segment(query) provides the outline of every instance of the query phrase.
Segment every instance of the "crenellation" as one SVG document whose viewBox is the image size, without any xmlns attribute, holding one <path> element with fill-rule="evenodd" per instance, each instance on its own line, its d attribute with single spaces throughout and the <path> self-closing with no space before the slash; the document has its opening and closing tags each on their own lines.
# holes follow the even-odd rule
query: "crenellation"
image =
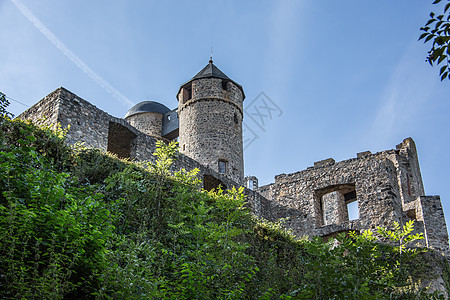
<svg viewBox="0 0 450 300">
<path fill-rule="evenodd" d="M 323 160 L 316 162 L 314 162 L 314 168 L 327 167 L 335 164 L 335 160 L 331 158 Z"/>
</svg>

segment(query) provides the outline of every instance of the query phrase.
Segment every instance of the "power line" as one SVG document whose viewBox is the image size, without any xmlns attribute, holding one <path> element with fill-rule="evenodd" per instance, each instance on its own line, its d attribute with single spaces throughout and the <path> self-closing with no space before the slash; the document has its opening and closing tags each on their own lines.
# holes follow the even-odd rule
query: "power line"
<svg viewBox="0 0 450 300">
<path fill-rule="evenodd" d="M 24 103 L 14 99 L 7 96 L 5 96 L 5 98 L 12 101 L 20 104 L 25 106 L 29 108 L 30 106 L 26 104 L 24 104 Z"/>
</svg>

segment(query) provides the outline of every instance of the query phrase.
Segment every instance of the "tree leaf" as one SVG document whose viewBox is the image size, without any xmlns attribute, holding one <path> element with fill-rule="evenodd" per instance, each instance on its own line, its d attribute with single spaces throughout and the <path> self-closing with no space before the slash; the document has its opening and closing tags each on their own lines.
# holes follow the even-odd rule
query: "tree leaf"
<svg viewBox="0 0 450 300">
<path fill-rule="evenodd" d="M 427 33 L 424 33 L 420 36 L 418 40 L 420 40 L 427 36 L 428 35 L 430 34 L 426 32 Z"/>
<path fill-rule="evenodd" d="M 429 36 L 425 39 L 424 43 L 425 43 L 432 39 L 435 35 L 433 34 L 429 34 L 431 35 L 427 35 Z"/>
<path fill-rule="evenodd" d="M 427 22 L 425 26 L 427 26 L 431 24 L 437 20 L 433 18 L 434 19 L 431 19 Z"/>
</svg>

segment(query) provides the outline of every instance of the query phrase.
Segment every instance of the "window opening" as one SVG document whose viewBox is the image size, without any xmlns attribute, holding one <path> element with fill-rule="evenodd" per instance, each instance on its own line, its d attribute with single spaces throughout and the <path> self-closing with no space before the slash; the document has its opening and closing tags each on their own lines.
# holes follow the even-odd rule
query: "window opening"
<svg viewBox="0 0 450 300">
<path fill-rule="evenodd" d="M 355 184 L 351 183 L 343 184 L 334 185 L 319 189 L 314 192 L 316 220 L 317 226 L 324 226 L 334 224 L 341 224 L 353 220 L 359 219 L 358 205 Z"/>
<path fill-rule="evenodd" d="M 219 160 L 218 163 L 218 172 L 223 174 L 226 173 L 226 161 L 222 160 Z"/>
<path fill-rule="evenodd" d="M 133 145 L 134 139 L 136 138 L 136 134 L 131 131 L 123 125 L 113 122 L 109 122 L 108 137 L 107 151 L 115 154 L 121 158 L 131 158 L 131 155 L 134 150 Z"/>
<path fill-rule="evenodd" d="M 254 184 L 253 179 L 252 181 L 251 179 L 247 181 L 247 188 L 253 190 L 254 186 Z"/>
<path fill-rule="evenodd" d="M 183 95 L 183 103 L 184 103 L 192 98 L 192 84 L 188 84 L 190 85 L 186 85 L 183 89 L 184 90 Z"/>
<path fill-rule="evenodd" d="M 345 202 L 347 206 L 348 220 L 350 221 L 359 219 L 358 202 L 357 204 L 356 197 L 356 190 L 352 190 L 352 191 L 345 193 L 344 196 Z"/>
<path fill-rule="evenodd" d="M 227 90 L 227 83 L 229 83 L 225 80 L 222 80 L 222 88 L 223 90 Z"/>
<path fill-rule="evenodd" d="M 358 204 L 357 201 L 352 201 L 354 202 L 348 202 L 347 205 L 348 217 L 349 221 L 360 219 L 359 218 Z"/>
</svg>

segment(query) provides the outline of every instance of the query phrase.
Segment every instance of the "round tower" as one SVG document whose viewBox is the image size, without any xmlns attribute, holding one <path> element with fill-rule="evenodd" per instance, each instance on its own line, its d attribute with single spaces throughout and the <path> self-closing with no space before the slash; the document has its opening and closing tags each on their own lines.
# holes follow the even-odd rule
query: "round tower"
<svg viewBox="0 0 450 300">
<path fill-rule="evenodd" d="M 130 109 L 125 116 L 125 120 L 126 120 L 134 127 L 140 131 L 146 134 L 154 137 L 161 138 L 162 133 L 163 117 L 164 114 L 170 111 L 166 106 L 160 103 L 152 101 L 144 101 L 137 104 Z"/>
<path fill-rule="evenodd" d="M 212 58 L 208 65 L 189 81 L 181 85 L 177 95 L 178 103 L 179 131 L 179 138 L 180 152 L 211 168 L 216 171 L 226 175 L 238 183 L 243 185 L 244 175 L 242 130 L 244 92 L 241 86 L 229 78 L 213 64 Z"/>
</svg>

